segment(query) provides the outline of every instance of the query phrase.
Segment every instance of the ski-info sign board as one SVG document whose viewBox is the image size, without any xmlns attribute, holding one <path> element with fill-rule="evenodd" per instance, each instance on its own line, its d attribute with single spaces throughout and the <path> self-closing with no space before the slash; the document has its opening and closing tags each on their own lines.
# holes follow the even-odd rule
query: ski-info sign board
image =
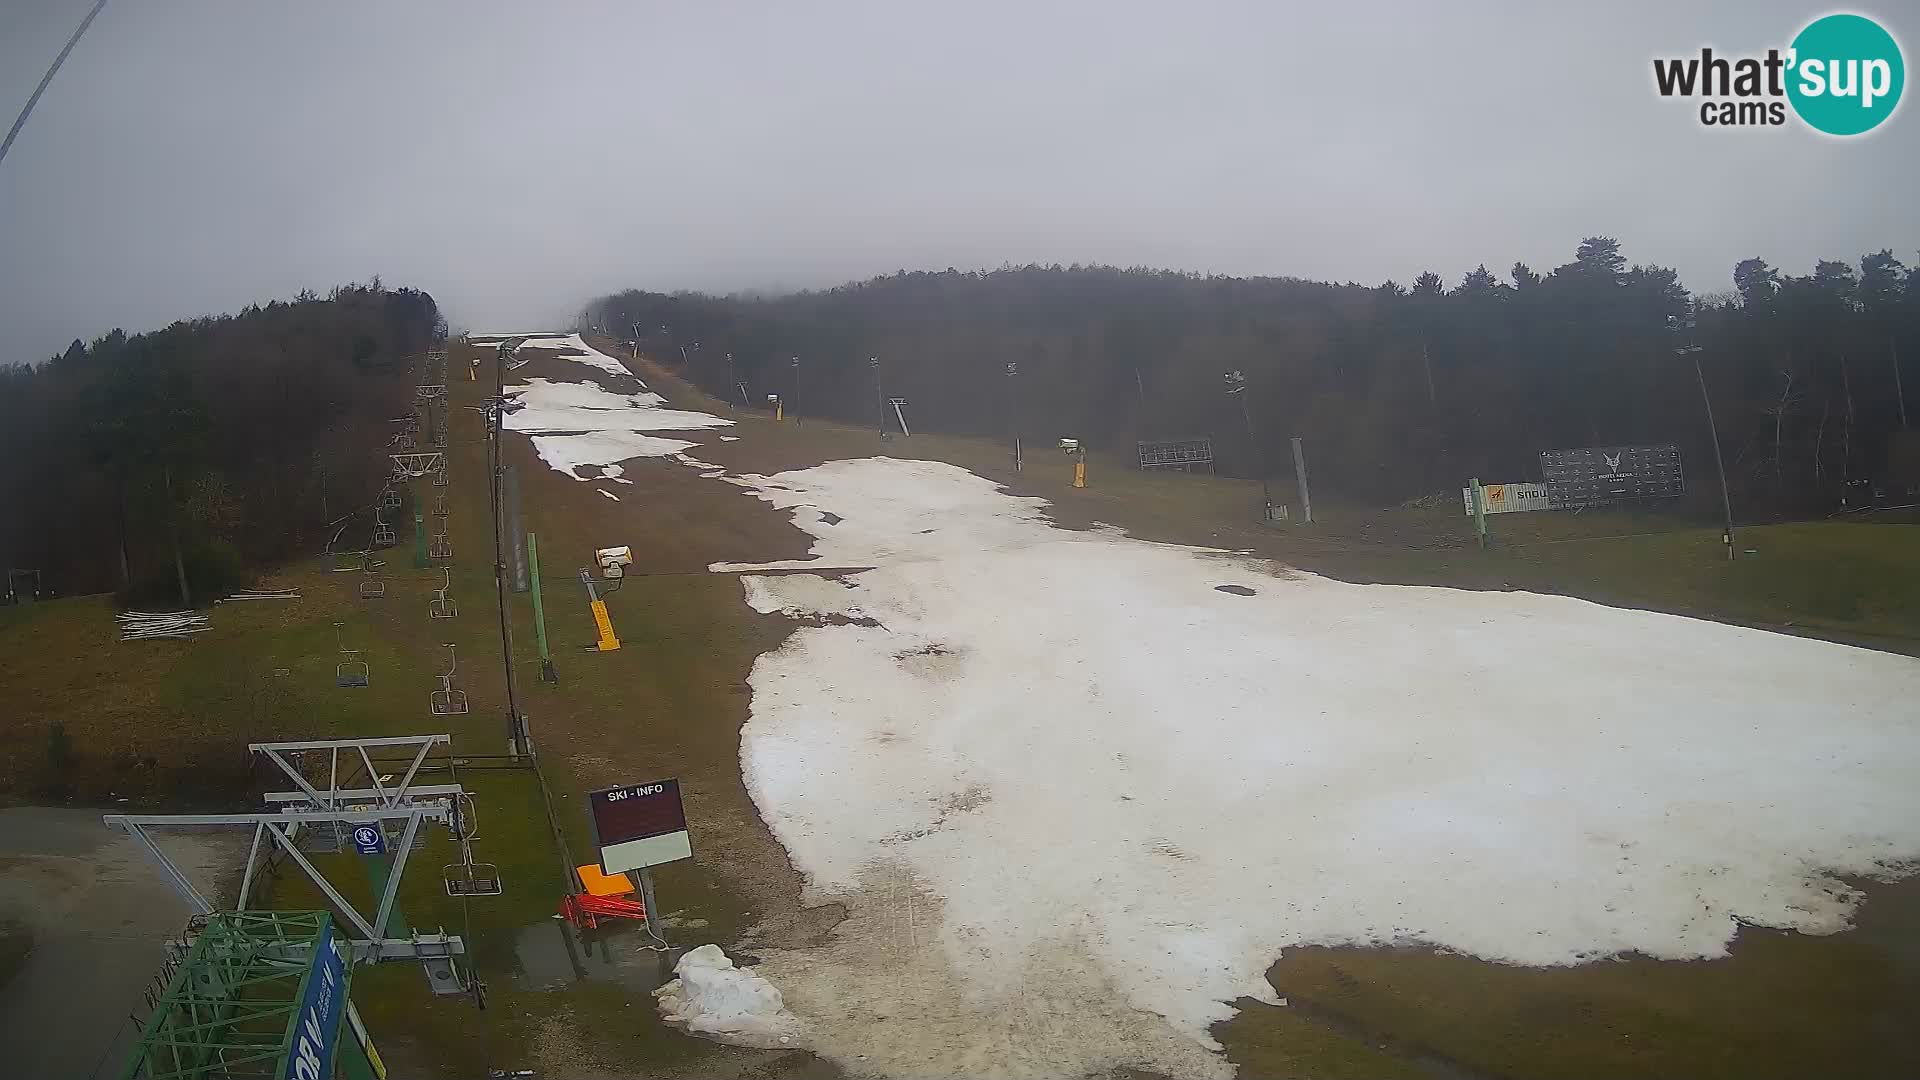
<svg viewBox="0 0 1920 1080">
<path fill-rule="evenodd" d="M 692 853 L 678 779 L 671 778 L 592 791 L 588 797 L 603 873 L 612 874 L 649 867 L 690 858 Z"/>
</svg>

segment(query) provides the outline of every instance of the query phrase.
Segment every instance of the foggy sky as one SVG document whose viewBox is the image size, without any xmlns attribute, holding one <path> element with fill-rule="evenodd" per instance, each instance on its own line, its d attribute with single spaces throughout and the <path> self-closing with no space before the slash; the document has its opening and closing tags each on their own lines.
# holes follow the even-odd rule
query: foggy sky
<svg viewBox="0 0 1920 1080">
<path fill-rule="evenodd" d="M 816 287 L 895 270 L 1079 261 L 1376 283 L 1434 269 L 1451 284 L 1481 261 L 1501 275 L 1517 259 L 1541 271 L 1568 260 L 1582 235 L 1616 235 L 1630 260 L 1674 266 L 1694 290 L 1727 290 L 1734 261 L 1755 254 L 1793 273 L 1888 246 L 1910 264 L 1920 258 L 1920 118 L 1911 102 L 1871 137 L 1827 140 L 1801 128 L 1703 129 L 1693 106 L 1654 95 L 1651 57 L 1782 46 L 1824 3 L 1660 4 L 1073 3 L 565 3 L 525 0 L 110 0 L 0 167 L 0 362 L 35 360 L 120 325 L 132 331 L 374 275 L 434 292 L 456 328 L 519 330 L 563 323 L 589 296 L 624 287 L 719 290 Z M 87 0 L 0 2 L 0 125 L 12 117 L 88 6 Z M 1912 67 L 1920 18 L 1889 19 L 1890 6 L 1861 8 L 1902 37 Z"/>
</svg>

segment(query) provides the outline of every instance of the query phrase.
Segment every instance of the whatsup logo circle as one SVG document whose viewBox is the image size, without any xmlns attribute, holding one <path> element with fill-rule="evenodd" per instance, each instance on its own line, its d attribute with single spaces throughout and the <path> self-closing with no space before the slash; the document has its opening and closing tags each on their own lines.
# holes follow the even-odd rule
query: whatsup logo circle
<svg viewBox="0 0 1920 1080">
<path fill-rule="evenodd" d="M 1795 112 L 1811 127 L 1828 135 L 1849 136 L 1866 133 L 1884 122 L 1897 108 L 1904 86 L 1904 64 L 1900 48 L 1891 34 L 1873 20 L 1856 14 L 1832 14 L 1816 20 L 1802 29 L 1790 45 L 1787 96 Z"/>
</svg>

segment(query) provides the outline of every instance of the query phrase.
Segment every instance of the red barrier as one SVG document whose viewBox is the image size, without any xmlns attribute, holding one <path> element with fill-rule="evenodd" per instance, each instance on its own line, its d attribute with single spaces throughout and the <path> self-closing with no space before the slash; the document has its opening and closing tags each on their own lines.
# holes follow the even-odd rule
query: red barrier
<svg viewBox="0 0 1920 1080">
<path fill-rule="evenodd" d="M 563 897 L 560 906 L 560 915 L 576 927 L 597 928 L 598 920 L 604 918 L 616 918 L 645 920 L 646 914 L 644 907 L 638 900 L 609 896 L 598 896 L 582 893 Z"/>
</svg>

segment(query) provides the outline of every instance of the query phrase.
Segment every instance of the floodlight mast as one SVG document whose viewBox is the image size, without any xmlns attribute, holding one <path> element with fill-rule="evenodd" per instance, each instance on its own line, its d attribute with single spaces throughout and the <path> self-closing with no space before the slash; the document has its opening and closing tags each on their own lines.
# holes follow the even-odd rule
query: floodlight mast
<svg viewBox="0 0 1920 1080">
<path fill-rule="evenodd" d="M 1733 519 L 1722 453 L 1710 397 L 1699 357 L 1704 348 L 1696 342 L 1695 333 L 1697 325 L 1695 305 L 1689 300 L 1682 316 L 1668 316 L 1669 329 L 1674 335 L 1674 354 L 1692 359 L 1708 424 L 1722 496 L 1724 521 L 1723 542 L 1728 560 L 1733 561 L 1736 556 Z"/>
<path fill-rule="evenodd" d="M 1262 490 L 1262 522 L 1270 520 L 1272 503 L 1270 488 L 1270 480 L 1264 459 L 1264 454 L 1252 424 L 1246 393 L 1246 377 L 1242 371 L 1235 370 L 1224 373 L 1223 379 L 1227 387 L 1226 394 L 1238 398 L 1246 431 L 1260 477 Z"/>
</svg>

